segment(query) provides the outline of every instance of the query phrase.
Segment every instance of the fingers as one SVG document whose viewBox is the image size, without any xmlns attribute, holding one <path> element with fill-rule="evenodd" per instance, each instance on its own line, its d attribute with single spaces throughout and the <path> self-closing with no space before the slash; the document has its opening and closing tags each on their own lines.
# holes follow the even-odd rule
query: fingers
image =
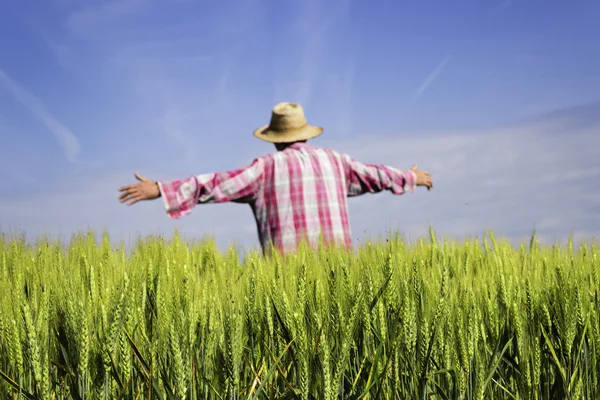
<svg viewBox="0 0 600 400">
<path fill-rule="evenodd" d="M 122 194 L 119 199 L 122 203 L 135 198 L 139 197 L 142 194 L 137 191 L 133 190 L 135 191 L 128 191 Z"/>
<path fill-rule="evenodd" d="M 121 192 L 133 190 L 137 187 L 137 184 L 133 185 L 130 185 L 119 188 L 120 193 Z"/>
<path fill-rule="evenodd" d="M 430 178 L 431 176 L 429 172 L 421 170 L 418 170 L 418 165 L 416 164 L 415 163 L 411 169 L 411 171 L 416 172 L 418 172 L 425 176 L 425 177 Z"/>
<path fill-rule="evenodd" d="M 125 203 L 128 205 L 132 205 L 142 200 L 145 200 L 145 197 L 140 193 L 130 193 L 122 198 L 120 202 Z"/>
<path fill-rule="evenodd" d="M 142 200 L 146 200 L 158 197 L 154 192 L 155 190 L 153 182 L 140 175 L 136 172 L 134 175 L 136 179 L 140 181 L 140 183 L 124 186 L 118 189 L 121 194 L 119 197 L 119 201 L 122 203 L 127 203 L 128 205 L 132 205 Z"/>
<path fill-rule="evenodd" d="M 138 198 L 134 199 L 126 204 L 128 205 L 129 206 L 130 206 L 136 203 L 141 200 L 142 200 L 141 198 Z"/>
<path fill-rule="evenodd" d="M 118 189 L 122 192 L 124 191 L 133 190 L 133 189 L 138 187 L 139 184 L 133 184 L 131 185 L 124 186 Z M 136 179 L 142 182 L 148 181 L 148 179 L 144 177 L 137 173 L 134 174 L 134 175 Z"/>
<path fill-rule="evenodd" d="M 148 179 L 144 177 L 143 177 L 137 173 L 135 173 L 135 175 L 136 179 L 137 179 L 142 182 L 147 181 Z"/>
<path fill-rule="evenodd" d="M 429 191 L 433 187 L 432 178 L 430 173 L 426 171 L 418 169 L 418 165 L 415 163 L 411 169 L 417 176 L 417 185 L 420 186 L 425 186 Z"/>
<path fill-rule="evenodd" d="M 422 184 L 420 185 L 427 187 L 427 189 L 428 191 L 432 189 L 433 187 L 433 182 L 431 176 L 428 172 L 424 171 L 419 171 L 419 172 L 421 179 Z"/>
<path fill-rule="evenodd" d="M 127 187 L 122 190 L 123 192 L 119 198 L 120 202 L 123 203 L 129 201 L 129 205 L 133 204 L 137 202 L 146 198 L 145 192 L 142 188 L 137 185 L 132 185 Z"/>
<path fill-rule="evenodd" d="M 425 182 L 425 184 L 428 188 L 429 189 L 433 186 L 431 174 L 426 171 L 421 171 L 421 172 L 423 175 Z"/>
<path fill-rule="evenodd" d="M 134 184 L 132 185 L 128 185 L 120 188 L 119 191 L 122 192 L 129 192 L 138 191 L 139 189 L 139 184 Z"/>
</svg>

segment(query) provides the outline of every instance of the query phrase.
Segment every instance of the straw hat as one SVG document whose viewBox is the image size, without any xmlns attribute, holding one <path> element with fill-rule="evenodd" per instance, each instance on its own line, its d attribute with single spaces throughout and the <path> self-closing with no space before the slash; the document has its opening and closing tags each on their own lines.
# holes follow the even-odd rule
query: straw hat
<svg viewBox="0 0 600 400">
<path fill-rule="evenodd" d="M 254 136 L 262 140 L 273 143 L 288 143 L 306 140 L 314 138 L 318 136 L 323 132 L 323 128 L 307 124 L 303 109 L 301 105 L 294 103 L 284 102 L 276 105 L 273 109 L 270 124 L 262 127 L 254 131 Z"/>
</svg>

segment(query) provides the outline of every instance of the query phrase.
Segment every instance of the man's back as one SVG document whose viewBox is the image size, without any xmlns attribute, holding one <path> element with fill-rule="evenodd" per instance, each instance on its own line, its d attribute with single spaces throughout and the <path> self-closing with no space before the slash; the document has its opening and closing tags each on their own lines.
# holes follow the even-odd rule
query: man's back
<svg viewBox="0 0 600 400">
<path fill-rule="evenodd" d="M 311 147 L 305 144 L 297 143 L 281 151 L 264 157 L 262 192 L 256 199 L 254 207 L 261 242 L 265 247 L 271 242 L 285 253 L 293 252 L 301 240 L 305 240 L 314 246 L 320 238 L 327 244 L 334 242 L 351 246 L 351 239 L 346 198 L 348 190 L 348 170 L 346 161 L 340 154 L 331 150 Z"/>
<path fill-rule="evenodd" d="M 350 247 L 352 242 L 347 205 L 347 197 L 389 190 L 396 195 L 413 191 L 416 183 L 415 173 L 409 170 L 399 170 L 388 166 L 363 164 L 344 154 L 328 149 L 312 147 L 304 143 L 294 143 L 283 150 L 258 158 L 248 167 L 227 172 L 198 175 L 187 179 L 159 183 L 168 215 L 173 218 L 178 218 L 189 213 L 196 204 L 232 201 L 249 204 L 255 215 L 260 242 L 264 250 L 269 251 L 272 245 L 284 254 L 294 252 L 301 240 L 306 240 L 313 246 L 321 238 L 325 244 L 339 243 Z"/>
</svg>

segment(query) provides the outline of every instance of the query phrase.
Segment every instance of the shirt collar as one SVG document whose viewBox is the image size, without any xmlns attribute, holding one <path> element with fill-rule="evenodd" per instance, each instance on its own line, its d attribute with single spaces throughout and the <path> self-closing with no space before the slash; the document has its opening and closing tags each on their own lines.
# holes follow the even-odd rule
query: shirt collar
<svg viewBox="0 0 600 400">
<path fill-rule="evenodd" d="M 306 143 L 298 142 L 292 144 L 291 145 L 287 147 L 290 148 L 295 149 L 306 148 L 310 146 Z"/>
</svg>

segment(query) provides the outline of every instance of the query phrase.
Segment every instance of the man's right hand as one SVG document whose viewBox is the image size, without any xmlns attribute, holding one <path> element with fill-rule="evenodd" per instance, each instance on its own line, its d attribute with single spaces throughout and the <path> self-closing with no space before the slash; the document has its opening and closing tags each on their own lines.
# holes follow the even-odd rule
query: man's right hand
<svg viewBox="0 0 600 400">
<path fill-rule="evenodd" d="M 149 180 L 136 173 L 135 176 L 141 183 L 125 186 L 118 190 L 122 193 L 119 200 L 123 203 L 127 202 L 128 205 L 132 205 L 142 200 L 152 200 L 158 198 L 161 194 L 157 182 Z"/>
<path fill-rule="evenodd" d="M 417 178 L 416 185 L 419 186 L 426 186 L 429 191 L 433 186 L 432 179 L 430 175 L 427 171 L 417 169 L 417 164 L 416 164 L 412 167 L 411 171 L 415 173 Z"/>
</svg>

